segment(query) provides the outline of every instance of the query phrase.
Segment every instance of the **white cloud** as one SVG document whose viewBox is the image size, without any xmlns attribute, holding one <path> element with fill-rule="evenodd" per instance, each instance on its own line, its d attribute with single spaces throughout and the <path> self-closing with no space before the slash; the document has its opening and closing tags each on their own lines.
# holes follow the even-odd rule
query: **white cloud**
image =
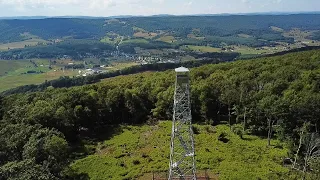
<svg viewBox="0 0 320 180">
<path fill-rule="evenodd" d="M 242 3 L 249 3 L 249 0 L 241 0 Z"/>
<path fill-rule="evenodd" d="M 116 5 L 116 1 L 112 0 L 0 0 L 0 4 L 14 6 L 22 6 L 30 8 L 39 8 L 54 7 L 69 6 L 73 6 L 95 8 L 102 8 L 111 7 L 115 5 Z M 124 1 L 126 0 L 121 0 Z"/>
<path fill-rule="evenodd" d="M 37 13 L 38 16 L 40 14 L 53 15 L 103 15 L 107 11 L 120 3 L 122 4 L 140 1 L 142 0 L 0 0 L 0 12 L 2 7 L 3 8 L 11 9 L 12 13 L 17 12 L 17 14 L 23 13 L 24 14 L 29 15 Z"/>
<path fill-rule="evenodd" d="M 191 1 L 187 2 L 183 5 L 189 7 L 190 6 L 194 3 Z"/>
<path fill-rule="evenodd" d="M 152 0 L 153 3 L 162 4 L 166 1 L 164 0 Z"/>
<path fill-rule="evenodd" d="M 61 5 L 76 4 L 84 0 L 0 0 L 0 3 L 8 5 L 19 5 L 36 6 L 34 7 L 41 6 L 52 6 Z"/>
<path fill-rule="evenodd" d="M 282 11 L 319 11 L 320 4 L 320 0 L 308 0 L 308 3 L 302 0 L 222 0 L 172 0 L 0 0 L 0 16 L 21 16 L 44 15 L 52 16 L 73 15 L 103 16 L 122 15 L 141 15 L 164 14 L 192 14 L 215 13 L 232 13 L 259 12 Z"/>
<path fill-rule="evenodd" d="M 90 2 L 89 8 L 92 9 L 98 9 L 96 10 L 104 9 L 115 6 L 117 5 L 115 1 L 111 0 L 92 0 L 87 2 Z"/>
</svg>

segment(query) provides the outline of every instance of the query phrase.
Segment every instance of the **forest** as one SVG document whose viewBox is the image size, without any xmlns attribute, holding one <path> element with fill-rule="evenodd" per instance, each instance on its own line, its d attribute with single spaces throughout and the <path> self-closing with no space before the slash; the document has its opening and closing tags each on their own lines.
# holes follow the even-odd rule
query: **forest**
<svg viewBox="0 0 320 180">
<path fill-rule="evenodd" d="M 147 72 L 105 79 L 100 82 L 93 84 L 67 88 L 61 88 L 47 87 L 44 91 L 8 95 L 0 98 L 0 167 L 0 179 L 32 179 L 36 177 L 42 179 L 80 179 L 84 176 L 75 172 L 68 165 L 80 156 L 76 152 L 83 147 L 81 139 L 94 139 L 106 134 L 110 137 L 115 133 L 116 127 L 122 124 L 136 125 L 161 120 L 170 120 L 172 116 L 172 111 L 175 75 L 173 70 L 168 70 L 164 72 Z M 320 145 L 319 133 L 320 93 L 320 50 L 312 50 L 256 59 L 205 65 L 191 69 L 191 95 L 193 123 L 214 126 L 225 124 L 237 135 L 250 134 L 260 136 L 269 140 L 265 146 L 270 146 L 270 139 L 277 139 L 286 143 L 290 151 L 287 156 L 290 161 L 290 170 L 288 174 L 277 174 L 277 178 L 284 179 L 290 177 L 294 179 L 319 179 L 320 175 L 319 163 Z"/>
<path fill-rule="evenodd" d="M 258 15 L 243 16 L 239 15 L 225 16 L 186 16 L 150 17 L 119 18 L 118 21 L 108 21 L 111 19 L 88 19 L 66 18 L 31 19 L 29 20 L 0 20 L 0 42 L 9 42 L 23 40 L 21 34 L 27 32 L 45 39 L 50 39 L 61 38 L 67 36 L 71 36 L 77 39 L 99 39 L 104 36 L 108 32 L 116 32 L 123 36 L 131 36 L 135 33 L 132 27 L 139 27 L 148 31 L 153 32 L 160 30 L 176 31 L 180 36 L 184 36 L 194 28 L 198 28 L 202 29 L 205 35 L 218 36 L 227 36 L 231 34 L 246 32 L 250 35 L 259 35 L 261 31 L 269 31 L 269 33 L 275 33 L 269 30 L 270 26 L 276 26 L 287 30 L 293 28 L 300 28 L 306 30 L 318 30 L 320 26 L 320 15 L 314 14 L 300 14 L 298 15 L 281 15 L 277 16 L 267 15 L 256 16 Z"/>
<path fill-rule="evenodd" d="M 146 49 L 178 49 L 185 45 L 209 46 L 219 48 L 223 48 L 226 46 L 245 46 L 253 48 L 266 47 L 273 47 L 277 45 L 290 44 L 295 44 L 296 42 L 294 37 L 284 35 L 284 32 L 288 32 L 294 29 L 298 29 L 302 31 L 306 31 L 308 40 L 318 41 L 320 22 L 320 14 L 299 14 L 297 15 L 249 15 L 211 16 L 174 16 L 152 17 L 110 18 L 79 19 L 81 18 L 55 18 L 18 20 L 20 19 L 6 19 L 0 20 L 0 42 L 5 48 L 0 53 L 0 58 L 5 59 L 20 59 L 40 57 L 45 58 L 58 58 L 65 54 L 76 59 L 81 59 L 85 53 L 92 54 L 98 57 L 106 51 L 114 51 L 119 44 L 120 51 L 125 53 L 136 54 L 135 47 Z M 40 45 L 33 47 L 25 46 L 25 48 L 15 49 L 10 48 L 10 43 L 15 42 L 25 43 L 31 40 L 39 41 Z M 86 47 L 83 43 L 88 43 L 95 48 Z M 173 40 L 161 40 L 172 36 Z M 118 44 L 122 38 L 123 43 Z"/>
</svg>

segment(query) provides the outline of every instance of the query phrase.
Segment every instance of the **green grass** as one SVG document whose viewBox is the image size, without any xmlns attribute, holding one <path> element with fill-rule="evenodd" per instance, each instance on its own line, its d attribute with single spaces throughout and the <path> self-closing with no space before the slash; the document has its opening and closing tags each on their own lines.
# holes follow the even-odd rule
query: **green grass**
<svg viewBox="0 0 320 180">
<path fill-rule="evenodd" d="M 147 44 L 150 42 L 148 40 L 140 38 L 136 38 L 138 39 L 129 39 L 122 42 L 122 44 L 131 43 L 143 43 Z"/>
<path fill-rule="evenodd" d="M 20 69 L 19 71 L 16 71 L 10 75 L 0 77 L 0 92 L 2 92 L 6 90 L 20 86 L 31 84 L 39 84 L 45 82 L 45 80 L 50 80 L 57 79 L 62 76 L 74 76 L 78 74 L 78 72 L 76 69 L 75 71 L 67 70 L 64 72 L 60 70 L 54 71 L 49 71 L 39 74 L 20 74 L 26 71 Z M 43 68 L 33 68 L 29 70 L 46 70 Z"/>
<path fill-rule="evenodd" d="M 161 41 L 169 43 L 172 43 L 176 41 L 176 38 L 174 36 L 170 36 L 167 35 L 163 36 L 162 36 L 156 40 Z"/>
<path fill-rule="evenodd" d="M 271 28 L 273 31 L 280 32 L 284 32 L 284 29 L 274 26 L 271 26 Z"/>
<path fill-rule="evenodd" d="M 43 43 L 45 44 L 49 42 L 45 40 L 40 38 L 40 37 L 27 33 L 24 33 L 20 35 L 23 36 L 25 40 L 17 42 L 8 43 L 2 44 L 0 44 L 0 51 L 8 50 L 8 48 L 11 49 L 24 48 L 26 46 L 35 46 L 39 43 Z"/>
<path fill-rule="evenodd" d="M 133 27 L 133 30 L 136 32 L 140 32 L 138 31 L 143 32 L 148 32 L 142 28 L 137 27 Z"/>
<path fill-rule="evenodd" d="M 106 33 L 108 34 L 99 41 L 106 43 L 113 45 L 114 45 L 120 42 L 122 38 L 123 38 L 125 37 L 118 35 L 120 34 L 113 33 L 109 32 L 111 33 Z"/>
<path fill-rule="evenodd" d="M 192 45 L 189 45 L 185 46 L 182 48 L 194 51 L 203 52 L 221 52 L 221 49 L 219 48 L 215 48 L 208 46 L 198 46 Z"/>
<path fill-rule="evenodd" d="M 35 67 L 29 60 L 0 60 L 0 92 L 13 88 L 24 85 L 31 84 L 39 84 L 45 82 L 45 80 L 51 80 L 59 78 L 61 76 L 74 76 L 78 74 L 78 71 L 66 70 L 63 72 L 58 65 L 53 66 L 52 70 L 49 69 L 47 65 L 49 64 L 48 60 L 44 59 L 32 59 L 39 67 Z M 27 71 L 34 71 L 38 72 L 42 71 L 44 73 L 36 74 L 26 74 Z"/>
<path fill-rule="evenodd" d="M 101 42 L 102 42 L 114 45 L 117 41 L 118 43 L 118 40 L 113 40 L 110 38 L 106 36 L 106 38 L 105 36 L 102 40 L 101 38 Z"/>
<path fill-rule="evenodd" d="M 99 41 L 106 43 L 114 45 L 117 43 L 122 42 L 120 43 L 124 44 L 129 43 L 127 44 L 132 43 L 145 43 L 145 44 L 149 43 L 149 41 L 145 39 L 139 38 L 135 39 L 131 39 L 125 40 L 121 42 L 121 36 L 120 38 L 120 36 L 116 38 L 113 40 L 109 37 L 107 36 L 105 37 Z"/>
<path fill-rule="evenodd" d="M 122 69 L 133 66 L 138 65 L 137 63 L 133 62 L 121 62 L 123 63 L 119 62 L 112 62 L 111 64 L 113 69 L 119 70 Z"/>
<path fill-rule="evenodd" d="M 11 61 L 4 60 L 0 60 L 0 77 L 12 71 L 14 71 L 22 68 L 26 68 L 27 66 L 31 66 L 31 63 L 27 61 L 15 60 L 9 60 Z"/>
<path fill-rule="evenodd" d="M 133 37 L 142 38 L 151 39 L 157 36 L 157 34 L 152 32 L 148 32 L 138 31 L 140 32 L 135 32 L 133 36 Z"/>
<path fill-rule="evenodd" d="M 77 64 L 83 63 L 78 61 L 78 62 L 67 60 L 56 60 L 58 64 L 52 65 L 52 69 L 48 69 L 49 61 L 46 59 L 32 59 L 32 61 L 36 63 L 39 67 L 35 67 L 29 60 L 0 60 L 0 92 L 13 88 L 20 86 L 31 84 L 39 84 L 45 82 L 46 80 L 50 80 L 57 79 L 62 76 L 70 76 L 70 77 L 79 75 L 77 69 L 73 71 L 71 69 L 64 71 L 60 69 L 70 62 Z M 119 62 L 112 62 L 110 67 L 106 70 L 117 70 L 133 66 L 138 64 L 134 62 L 123 62 L 117 61 Z M 100 61 L 94 58 L 88 58 L 84 60 L 89 63 L 98 64 Z M 26 74 L 27 71 L 34 71 L 38 72 L 42 71 L 44 73 L 34 74 Z M 87 66 L 91 68 L 91 65 Z"/>
<path fill-rule="evenodd" d="M 113 179 L 117 180 L 124 179 L 150 179 L 150 173 L 156 171 L 167 171 L 169 160 L 169 147 L 171 131 L 171 121 L 166 121 L 154 126 L 126 126 L 122 127 L 122 132 L 109 140 L 102 142 L 97 145 L 95 154 L 76 161 L 70 166 L 79 173 L 86 173 L 92 180 L 109 179 Z M 245 135 L 243 139 L 231 132 L 227 125 L 220 125 L 215 127 L 204 125 L 194 125 L 200 133 L 195 135 L 196 158 L 197 170 L 209 169 L 211 174 L 215 174 L 221 179 L 263 179 L 278 178 L 278 174 L 286 173 L 289 170 L 281 165 L 282 160 L 287 154 L 287 150 L 281 143 L 276 140 L 272 141 L 272 145 L 277 145 L 277 148 L 273 146 L 267 147 L 267 140 L 255 136 Z M 221 133 L 227 133 L 227 138 L 231 141 L 224 143 L 217 139 Z"/>
<path fill-rule="evenodd" d="M 248 38 L 252 37 L 252 36 L 245 34 L 238 34 L 239 37 Z"/>
<path fill-rule="evenodd" d="M 264 49 L 259 49 L 259 50 L 255 48 L 244 46 L 237 46 L 234 51 L 234 52 L 238 52 L 245 55 L 251 55 L 266 54 L 277 52 L 279 51 L 274 50 L 270 50 L 269 47 L 264 47 Z"/>
</svg>

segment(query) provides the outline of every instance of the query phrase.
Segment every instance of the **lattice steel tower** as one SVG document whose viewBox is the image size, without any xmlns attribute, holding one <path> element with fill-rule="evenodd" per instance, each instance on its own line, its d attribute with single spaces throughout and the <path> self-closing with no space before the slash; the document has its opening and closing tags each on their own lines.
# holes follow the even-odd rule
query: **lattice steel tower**
<svg viewBox="0 0 320 180">
<path fill-rule="evenodd" d="M 175 69 L 176 73 L 175 93 L 174 98 L 174 108 L 172 130 L 171 138 L 170 155 L 170 161 L 169 180 L 179 179 L 188 180 L 196 180 L 195 154 L 194 147 L 194 143 L 192 127 L 191 120 L 191 108 L 189 86 L 189 69 L 182 67 Z"/>
</svg>

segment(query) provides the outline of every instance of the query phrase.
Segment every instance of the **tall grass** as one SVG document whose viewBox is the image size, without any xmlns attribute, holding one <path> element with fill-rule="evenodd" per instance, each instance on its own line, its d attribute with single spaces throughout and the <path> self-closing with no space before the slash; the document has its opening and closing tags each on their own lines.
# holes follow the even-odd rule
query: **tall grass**
<svg viewBox="0 0 320 180">
<path fill-rule="evenodd" d="M 288 172 L 288 168 L 282 167 L 282 160 L 287 154 L 287 149 L 279 142 L 275 140 L 271 142 L 277 147 L 267 147 L 267 140 L 254 136 L 244 134 L 242 139 L 237 135 L 230 131 L 229 126 L 221 125 L 214 127 L 206 125 L 194 125 L 198 132 L 195 136 L 196 156 L 197 170 L 209 169 L 211 175 L 215 175 L 222 179 L 262 179 L 279 178 L 279 175 Z M 87 173 L 92 180 L 105 179 L 143 179 L 144 175 L 152 172 L 163 171 L 167 171 L 169 162 L 169 149 L 171 130 L 171 121 L 166 121 L 154 126 L 126 126 L 122 127 L 122 133 L 113 137 L 112 139 L 102 142 L 97 145 L 95 154 L 76 161 L 70 166 L 79 173 Z M 229 141 L 225 143 L 219 140 L 219 136 L 223 133 Z"/>
</svg>

